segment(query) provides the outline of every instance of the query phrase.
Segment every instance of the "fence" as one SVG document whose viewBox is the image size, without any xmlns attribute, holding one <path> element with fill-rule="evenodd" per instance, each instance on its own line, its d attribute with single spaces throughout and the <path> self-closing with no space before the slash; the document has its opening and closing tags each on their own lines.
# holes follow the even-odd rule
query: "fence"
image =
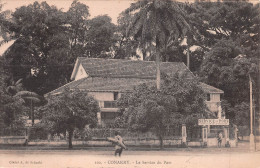
<svg viewBox="0 0 260 168">
<path fill-rule="evenodd" d="M 27 136 L 28 134 L 28 130 L 25 128 L 19 128 L 21 129 L 14 128 L 16 129 L 12 128 L 1 128 L 0 131 L 0 136 Z"/>
<path fill-rule="evenodd" d="M 127 129 L 119 129 L 115 128 L 111 129 L 101 128 L 103 129 L 90 129 L 86 131 L 85 132 L 85 138 L 94 139 L 106 139 L 107 137 L 111 137 L 115 136 L 115 133 L 116 131 L 120 133 L 122 137 L 124 137 L 125 140 L 134 140 L 153 139 L 158 139 L 158 138 L 154 132 L 155 131 L 143 132 L 134 132 Z M 168 129 L 165 131 L 164 138 L 165 139 L 174 139 L 181 136 L 181 132 L 179 130 L 177 133 L 176 129 Z"/>
<path fill-rule="evenodd" d="M 200 141 L 202 138 L 202 128 L 200 127 L 187 127 L 187 140 L 190 141 Z"/>
</svg>

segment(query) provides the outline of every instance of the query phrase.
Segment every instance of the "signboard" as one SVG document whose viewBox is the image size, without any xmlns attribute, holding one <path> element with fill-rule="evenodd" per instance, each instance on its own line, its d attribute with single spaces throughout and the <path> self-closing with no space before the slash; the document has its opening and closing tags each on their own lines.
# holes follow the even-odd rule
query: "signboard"
<svg viewBox="0 0 260 168">
<path fill-rule="evenodd" d="M 198 125 L 229 125 L 229 119 L 198 119 Z"/>
</svg>

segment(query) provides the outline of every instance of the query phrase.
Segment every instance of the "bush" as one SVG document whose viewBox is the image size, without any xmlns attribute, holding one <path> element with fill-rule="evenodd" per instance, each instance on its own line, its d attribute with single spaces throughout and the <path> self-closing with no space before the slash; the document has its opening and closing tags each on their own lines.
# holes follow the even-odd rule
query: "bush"
<svg viewBox="0 0 260 168">
<path fill-rule="evenodd" d="M 37 124 L 36 124 L 32 127 L 29 129 L 29 140 L 46 140 L 48 139 L 48 135 L 49 133 L 47 129 L 43 124 L 39 123 Z"/>
</svg>

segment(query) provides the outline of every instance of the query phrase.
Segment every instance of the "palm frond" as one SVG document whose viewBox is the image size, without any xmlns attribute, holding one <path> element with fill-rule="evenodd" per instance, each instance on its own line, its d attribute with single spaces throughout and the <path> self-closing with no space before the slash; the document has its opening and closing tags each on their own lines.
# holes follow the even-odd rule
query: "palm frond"
<svg viewBox="0 0 260 168">
<path fill-rule="evenodd" d="M 37 104 L 35 103 L 39 103 L 42 101 L 38 98 L 34 97 L 23 97 L 23 99 L 26 103 L 30 104 L 29 103 Z"/>
<path fill-rule="evenodd" d="M 24 79 L 20 78 L 22 79 L 17 80 L 15 84 L 16 85 L 21 84 L 21 81 Z"/>
<path fill-rule="evenodd" d="M 22 91 L 18 92 L 15 96 L 26 97 L 29 96 L 27 97 L 33 96 L 35 97 L 39 97 L 39 95 L 33 92 L 27 91 Z"/>
<path fill-rule="evenodd" d="M 134 3 L 131 3 L 130 7 L 124 11 L 126 12 L 124 13 L 129 13 L 137 10 L 142 8 L 149 3 L 149 0 L 141 0 Z"/>
</svg>

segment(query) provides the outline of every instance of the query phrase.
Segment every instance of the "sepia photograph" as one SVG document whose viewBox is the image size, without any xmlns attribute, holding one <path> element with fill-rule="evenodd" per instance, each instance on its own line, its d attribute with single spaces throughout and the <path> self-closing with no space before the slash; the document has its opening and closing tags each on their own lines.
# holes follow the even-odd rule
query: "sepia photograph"
<svg viewBox="0 0 260 168">
<path fill-rule="evenodd" d="M 0 0 L 0 168 L 260 168 L 260 0 L 255 0 Z"/>
</svg>

